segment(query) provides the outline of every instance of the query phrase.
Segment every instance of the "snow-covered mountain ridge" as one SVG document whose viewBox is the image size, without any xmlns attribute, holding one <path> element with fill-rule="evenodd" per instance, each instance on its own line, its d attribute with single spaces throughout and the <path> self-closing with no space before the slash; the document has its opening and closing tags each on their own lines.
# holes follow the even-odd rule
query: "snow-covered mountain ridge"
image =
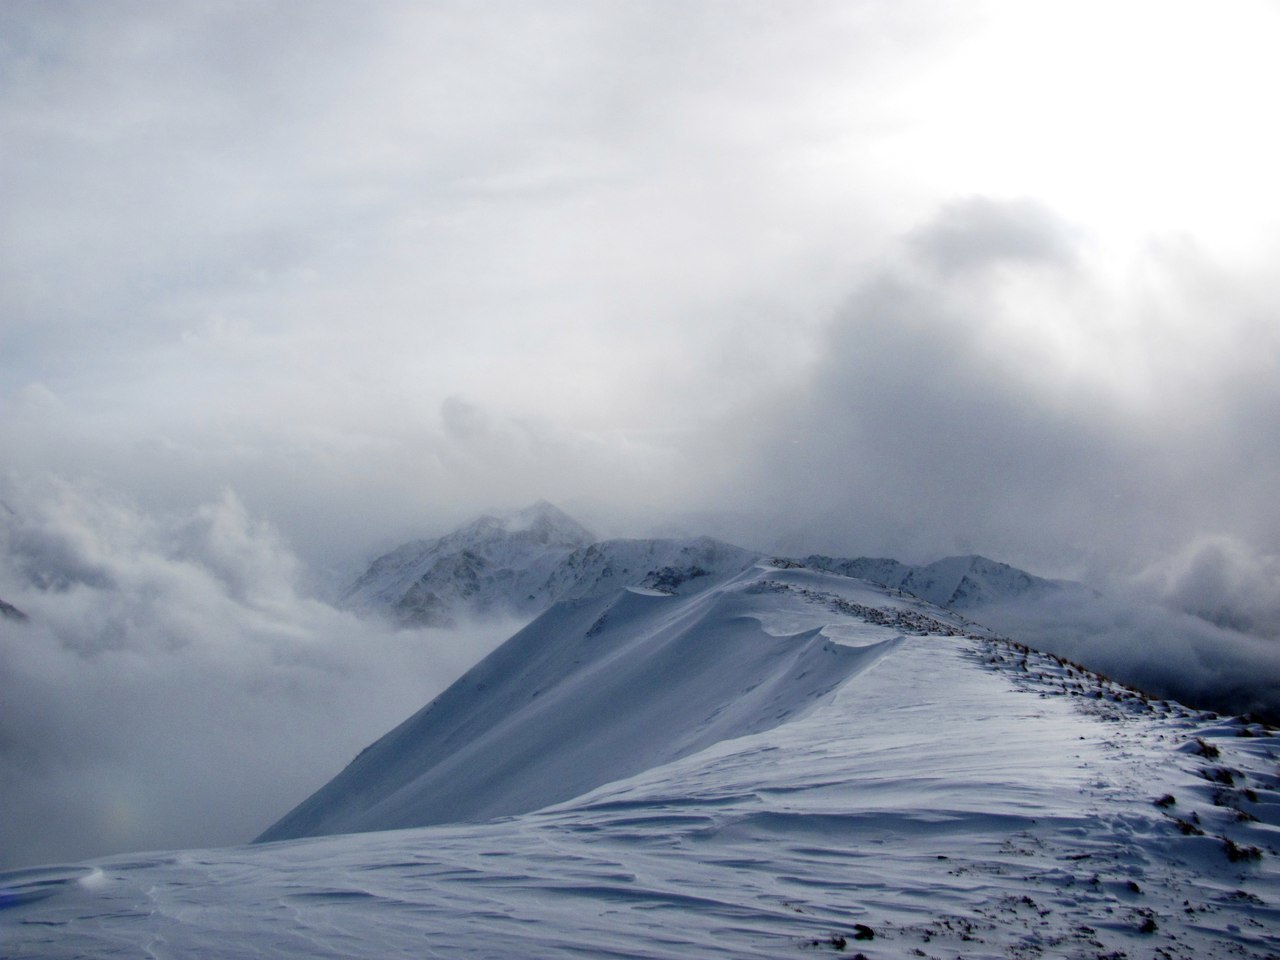
<svg viewBox="0 0 1280 960">
<path fill-rule="evenodd" d="M 1273 648 L 1258 638 L 1217 634 L 1207 622 L 1183 616 L 1137 597 L 1110 598 L 1079 582 L 1046 579 L 978 555 L 949 557 L 921 566 L 884 558 L 811 555 L 801 559 L 769 558 L 774 565 L 796 565 L 870 581 L 964 614 L 1004 634 L 1075 660 L 1160 696 L 1227 713 L 1248 713 L 1271 722 L 1280 721 L 1280 665 Z M 550 504 L 543 502 L 506 517 L 485 516 L 437 540 L 411 542 L 376 560 L 349 592 L 345 604 L 363 615 L 387 617 L 404 626 L 446 626 L 485 617 L 527 621 L 560 600 L 577 599 L 626 585 L 686 593 L 718 578 L 747 569 L 765 555 L 708 538 L 595 541 L 586 528 Z"/>
<path fill-rule="evenodd" d="M 575 550 L 592 544 L 596 539 L 584 526 L 544 500 L 506 517 L 485 515 L 438 539 L 411 541 L 376 559 L 342 597 L 342 604 L 357 611 L 388 613 L 405 624 L 450 625 L 460 616 L 502 612 L 528 614 L 540 608 L 542 587 L 562 560 Z"/>
<path fill-rule="evenodd" d="M 439 539 L 412 541 L 376 559 L 342 598 L 343 605 L 360 612 L 386 614 L 407 625 L 450 625 L 465 617 L 497 613 L 532 616 L 560 600 L 580 598 L 611 587 L 647 584 L 670 590 L 699 577 L 713 577 L 744 570 L 763 554 L 707 538 L 597 541 L 586 528 L 553 505 L 543 501 L 509 516 L 486 515 Z M 904 590 L 942 607 L 968 611 L 993 603 L 1089 588 L 1065 581 L 1049 581 L 980 556 L 950 557 L 925 566 L 912 566 L 895 560 L 868 558 L 846 559 L 814 555 L 797 562 L 814 569 L 872 581 Z"/>
<path fill-rule="evenodd" d="M 452 746 L 480 768 L 507 742 L 507 758 L 536 764 L 556 737 L 520 741 L 523 732 L 576 707 L 577 744 L 568 742 L 546 772 L 607 763 L 631 748 L 618 730 L 629 717 L 659 745 L 636 771 L 539 809 L 477 822 L 304 839 L 223 850 L 145 855 L 0 875 L 9 908 L 0 913 L 4 956 L 435 957 L 768 957 L 838 955 L 890 958 L 1259 958 L 1280 956 L 1280 743 L 1274 731 L 1151 700 L 1062 661 L 971 629 L 959 617 L 882 587 L 810 569 L 761 567 L 680 596 L 634 588 L 558 606 L 460 684 L 452 710 L 464 723 Z M 520 780 L 520 770 L 498 764 L 495 784 L 463 765 L 478 796 Z M 647 675 L 669 681 L 679 694 L 622 682 Z M 387 752 L 433 749 L 410 737 Z M 596 729 L 615 750 L 589 750 Z M 751 691 L 741 689 L 751 675 L 767 677 Z"/>
<path fill-rule="evenodd" d="M 864 557 L 848 559 L 811 555 L 800 561 L 806 566 L 879 583 L 907 591 L 940 607 L 958 610 L 972 610 L 994 603 L 1039 599 L 1064 593 L 1096 597 L 1096 592 L 1077 582 L 1040 578 L 1007 564 L 976 555 L 953 556 L 925 565 L 906 564 L 893 559 Z"/>
<path fill-rule="evenodd" d="M 741 573 L 693 578 L 703 589 L 685 595 L 644 588 L 614 589 L 555 604 L 425 708 L 363 752 L 345 771 L 262 835 L 261 840 L 484 819 L 526 812 L 676 759 L 720 741 L 760 731 L 801 712 L 900 641 L 893 635 L 842 643 L 848 627 L 869 621 L 898 631 L 961 631 L 960 619 L 856 580 L 804 570 L 758 566 Z"/>
<path fill-rule="evenodd" d="M 612 541 L 575 548 L 556 564 L 558 600 L 434 701 L 368 748 L 326 786 L 247 847 L 125 857 L 0 874 L 0 955 L 17 958 L 138 956 L 301 957 L 776 957 L 822 954 L 886 958 L 1278 958 L 1280 942 L 1280 737 L 1265 725 L 1202 713 L 1122 687 L 1074 664 L 1009 641 L 904 589 L 795 561 L 753 562 L 715 541 Z M 971 583 L 1028 589 L 1016 576 L 978 566 Z M 952 598 L 976 564 L 969 559 L 950 580 Z"/>
</svg>

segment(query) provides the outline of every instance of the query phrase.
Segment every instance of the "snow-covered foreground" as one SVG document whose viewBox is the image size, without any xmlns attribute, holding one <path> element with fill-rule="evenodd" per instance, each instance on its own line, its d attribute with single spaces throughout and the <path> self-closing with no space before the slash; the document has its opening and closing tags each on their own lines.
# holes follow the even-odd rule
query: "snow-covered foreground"
<svg viewBox="0 0 1280 960">
<path fill-rule="evenodd" d="M 715 588 L 763 643 L 822 627 L 822 642 L 861 648 L 860 669 L 767 728 L 725 740 L 547 808 L 489 822 L 303 839 L 229 849 L 140 856 L 0 875 L 9 908 L 0 912 L 0 953 L 7 957 L 772 957 L 835 954 L 887 957 L 1280 957 L 1280 742 L 1270 732 L 1138 697 L 1053 659 L 992 639 L 950 634 L 960 622 L 858 582 L 806 570 L 763 570 Z M 676 610 L 692 598 L 641 597 Z"/>
</svg>

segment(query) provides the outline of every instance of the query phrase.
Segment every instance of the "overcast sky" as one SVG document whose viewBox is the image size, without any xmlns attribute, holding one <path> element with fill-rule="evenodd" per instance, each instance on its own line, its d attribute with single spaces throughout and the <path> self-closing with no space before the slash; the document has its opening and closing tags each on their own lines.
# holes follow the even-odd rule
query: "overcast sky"
<svg viewBox="0 0 1280 960">
<path fill-rule="evenodd" d="M 348 570 L 379 547 L 442 530 L 480 511 L 550 499 L 614 534 L 698 524 L 751 546 L 924 559 L 975 551 L 1049 575 L 1138 584 L 1193 611 L 1227 609 L 1273 636 L 1280 616 L 1280 130 L 1273 121 L 1280 80 L 1280 5 L 1266 0 L 1190 0 L 723 2 L 7 2 L 0 9 L 0 477 L 20 548 L 132 591 L 133 604 L 173 589 L 185 613 L 171 621 L 118 608 L 119 630 L 174 632 L 200 609 L 188 579 L 136 563 L 196 565 L 236 608 L 228 635 L 336 636 L 348 628 L 309 607 L 305 586 L 317 570 Z M 281 585 L 271 602 L 248 596 L 225 554 L 180 546 L 227 516 Z M 0 597 L 42 605 L 11 562 Z M 43 611 L 65 647 L 86 612 Z"/>
<path fill-rule="evenodd" d="M 971 549 L 1067 573 L 1096 562 L 1148 563 L 1198 537 L 1227 534 L 1277 549 L 1277 281 L 1280 139 L 1268 119 L 1279 78 L 1280 9 L 1273 3 L 832 3 L 181 3 L 18 2 L 0 8 L 0 244 L 0 391 L 6 464 L 12 471 L 98 476 L 148 507 L 207 503 L 229 487 L 313 563 L 540 496 L 620 514 L 740 511 L 761 541 L 820 529 L 834 547 L 932 555 Z"/>
</svg>

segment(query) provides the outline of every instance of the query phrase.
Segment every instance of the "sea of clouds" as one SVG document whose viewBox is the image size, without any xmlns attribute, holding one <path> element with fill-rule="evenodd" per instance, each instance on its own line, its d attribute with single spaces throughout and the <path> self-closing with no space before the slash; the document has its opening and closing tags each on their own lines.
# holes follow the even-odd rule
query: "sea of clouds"
<svg viewBox="0 0 1280 960">
<path fill-rule="evenodd" d="M 252 517 L 232 492 L 191 512 L 154 515 L 95 485 L 43 478 L 37 483 L 7 485 L 0 531 L 0 595 L 29 619 L 0 619 L 0 672 L 5 677 L 0 737 L 0 865 L 9 866 L 145 849 L 245 843 L 333 775 L 363 747 L 418 708 L 515 628 L 513 624 L 495 623 L 456 630 L 409 630 L 357 618 L 299 589 L 299 562 L 270 525 Z"/>
</svg>

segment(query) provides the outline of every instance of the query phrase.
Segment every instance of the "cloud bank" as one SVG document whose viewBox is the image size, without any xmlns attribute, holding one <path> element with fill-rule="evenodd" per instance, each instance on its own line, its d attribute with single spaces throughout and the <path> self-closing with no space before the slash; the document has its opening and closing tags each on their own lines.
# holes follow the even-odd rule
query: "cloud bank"
<svg viewBox="0 0 1280 960">
<path fill-rule="evenodd" d="M 1012 603 L 983 610 L 979 616 L 984 624 L 1033 647 L 1065 657 L 1150 694 L 1231 716 L 1248 714 L 1274 724 L 1280 721 L 1280 639 L 1217 626 L 1195 615 L 1155 602 L 1145 602 L 1130 597 L 1099 597 L 1091 601 Z"/>
<path fill-rule="evenodd" d="M 5 678 L 5 703 L 0 725 L 0 846 L 5 867 L 137 849 L 244 843 L 344 765 L 362 748 L 435 695 L 512 628 L 504 623 L 465 631 L 397 630 L 358 620 L 297 591 L 297 561 L 268 524 L 252 519 L 231 493 L 188 514 L 157 517 L 92 487 L 55 482 L 41 490 L 7 488 L 1 595 L 29 616 L 27 621 L 0 620 L 0 662 Z"/>
</svg>

